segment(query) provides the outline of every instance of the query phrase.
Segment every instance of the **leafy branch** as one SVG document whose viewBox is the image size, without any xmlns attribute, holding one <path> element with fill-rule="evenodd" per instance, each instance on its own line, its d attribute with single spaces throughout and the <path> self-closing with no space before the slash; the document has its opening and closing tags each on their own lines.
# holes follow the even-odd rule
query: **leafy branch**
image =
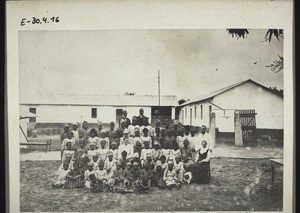
<svg viewBox="0 0 300 213">
<path fill-rule="evenodd" d="M 264 67 L 271 68 L 272 71 L 276 73 L 282 70 L 283 70 L 284 63 L 283 62 L 283 57 L 279 55 L 278 54 L 279 59 L 278 60 L 274 60 L 272 64 L 266 66 Z"/>
</svg>

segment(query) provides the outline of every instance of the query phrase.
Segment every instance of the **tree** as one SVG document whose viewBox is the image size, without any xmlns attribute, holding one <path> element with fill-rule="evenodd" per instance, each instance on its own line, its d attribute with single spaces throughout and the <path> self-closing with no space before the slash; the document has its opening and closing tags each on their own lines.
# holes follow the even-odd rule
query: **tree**
<svg viewBox="0 0 300 213">
<path fill-rule="evenodd" d="M 284 93 L 284 90 L 280 89 L 277 89 L 277 87 L 269 87 L 269 89 L 273 92 L 278 94 L 283 97 Z"/>
<path fill-rule="evenodd" d="M 272 64 L 266 66 L 264 67 L 271 68 L 272 71 L 276 73 L 282 70 L 283 70 L 283 57 L 282 57 L 279 55 L 278 54 L 279 60 L 274 60 Z"/>
<path fill-rule="evenodd" d="M 271 42 L 273 36 L 277 38 L 277 40 L 282 39 L 284 38 L 283 29 L 268 29 L 265 35 L 265 41 Z M 249 33 L 249 30 L 247 29 L 227 29 L 228 34 L 232 36 L 232 37 L 236 37 L 237 39 L 242 38 L 244 39 Z M 282 70 L 283 70 L 284 64 L 283 57 L 278 55 L 279 56 L 279 60 L 274 60 L 272 64 L 266 66 L 264 67 L 271 68 L 271 72 L 272 71 L 276 73 Z"/>
</svg>

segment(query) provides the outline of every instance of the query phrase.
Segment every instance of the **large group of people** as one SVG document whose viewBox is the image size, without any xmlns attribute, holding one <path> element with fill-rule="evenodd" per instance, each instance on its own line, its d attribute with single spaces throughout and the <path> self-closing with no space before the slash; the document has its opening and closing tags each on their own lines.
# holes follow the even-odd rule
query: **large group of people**
<svg viewBox="0 0 300 213">
<path fill-rule="evenodd" d="M 143 115 L 144 111 L 141 108 L 139 116 L 134 116 L 131 121 L 127 116 L 126 110 L 123 111 L 122 117 L 119 121 L 119 128 L 115 128 L 115 123 L 111 121 L 109 130 L 105 131 L 101 122 L 98 123 L 98 129 L 90 129 L 88 124 L 85 120 L 82 124 L 82 128 L 78 129 L 77 123 L 74 123 L 71 129 L 67 123 L 61 135 L 61 164 L 58 169 L 57 174 L 57 179 L 53 184 L 53 188 L 77 188 L 84 187 L 93 191 L 139 192 L 148 192 L 151 186 L 156 186 L 163 189 L 181 188 L 182 184 L 187 184 L 191 182 L 200 183 L 208 183 L 210 180 L 210 156 L 213 148 L 211 136 L 207 132 L 207 128 L 203 125 L 199 134 L 195 134 L 195 128 L 181 125 L 178 121 L 174 120 L 171 125 L 168 119 L 165 119 L 162 128 L 160 120 L 156 120 L 154 127 L 150 126 L 147 117 Z"/>
</svg>

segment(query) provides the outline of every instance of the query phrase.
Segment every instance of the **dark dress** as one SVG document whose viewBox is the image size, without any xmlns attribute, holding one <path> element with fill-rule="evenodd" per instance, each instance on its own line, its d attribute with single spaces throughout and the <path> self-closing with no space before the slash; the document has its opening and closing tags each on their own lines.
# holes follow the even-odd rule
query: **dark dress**
<svg viewBox="0 0 300 213">
<path fill-rule="evenodd" d="M 143 115 L 142 117 L 139 116 L 141 115 L 137 116 L 137 123 L 136 121 L 137 125 L 141 126 L 139 127 L 143 126 L 148 126 L 149 124 L 149 118 Z"/>
<path fill-rule="evenodd" d="M 193 177 L 192 181 L 196 183 L 209 183 L 210 179 L 210 161 L 206 162 L 200 162 L 200 161 L 205 159 L 206 158 L 208 153 L 211 150 L 207 149 L 207 151 L 201 154 L 199 149 L 199 152 L 198 150 L 199 157 L 198 161 L 194 164 L 191 167 L 192 173 L 192 177 Z"/>
<path fill-rule="evenodd" d="M 84 185 L 84 178 L 83 173 L 79 170 L 72 170 L 68 173 L 64 187 L 65 188 L 82 188 Z M 73 178 L 70 178 L 71 177 Z"/>
<path fill-rule="evenodd" d="M 164 170 L 156 171 L 158 170 L 154 171 L 152 180 L 152 184 L 160 188 L 165 189 L 166 187 L 163 180 L 164 172 Z"/>
</svg>

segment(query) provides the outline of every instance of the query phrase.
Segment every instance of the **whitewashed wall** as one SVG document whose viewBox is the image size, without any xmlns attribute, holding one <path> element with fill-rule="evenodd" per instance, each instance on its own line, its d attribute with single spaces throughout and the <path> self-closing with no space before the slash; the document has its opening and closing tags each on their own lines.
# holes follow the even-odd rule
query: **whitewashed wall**
<svg viewBox="0 0 300 213">
<path fill-rule="evenodd" d="M 85 120 L 90 123 L 96 123 L 97 119 L 104 123 L 108 123 L 112 121 L 116 122 L 116 109 L 126 109 L 128 113 L 128 116 L 131 120 L 134 115 L 139 115 L 139 110 L 141 107 L 128 107 L 119 106 L 121 107 L 109 106 L 80 106 L 56 105 L 20 105 L 20 108 L 24 109 L 25 111 L 29 111 L 29 108 L 32 107 L 36 108 L 37 115 L 36 122 L 44 123 L 45 122 L 51 123 L 72 122 L 80 122 Z M 149 122 L 151 122 L 151 107 L 142 107 L 144 110 L 144 115 L 149 117 Z M 91 108 L 97 108 L 97 118 L 91 118 Z"/>
<path fill-rule="evenodd" d="M 233 89 L 214 97 L 211 102 L 221 107 L 222 108 L 227 109 L 224 117 L 224 112 L 218 108 L 212 105 L 212 112 L 215 112 L 216 116 L 216 127 L 218 127 L 220 132 L 234 132 L 234 110 L 230 109 L 255 109 L 256 114 L 256 122 L 257 128 L 276 129 L 283 129 L 283 99 L 277 95 L 273 94 L 266 90 L 262 87 L 256 85 L 250 82 L 248 82 Z M 203 105 L 203 119 L 200 119 L 200 115 L 195 119 L 193 114 L 192 124 L 197 126 L 202 125 L 209 125 L 209 102 L 204 103 L 197 103 L 197 114 L 200 113 L 200 106 Z M 184 110 L 184 116 L 183 125 L 190 125 L 190 108 L 192 108 L 194 114 L 194 108 L 195 104 L 182 107 L 179 113 L 179 118 L 182 123 L 182 113 Z M 187 116 L 185 119 L 185 109 L 187 109 Z"/>
<path fill-rule="evenodd" d="M 256 114 L 256 122 L 257 128 L 278 129 L 283 129 L 283 117 L 284 119 L 283 110 L 283 98 L 271 93 L 267 90 L 252 83 L 248 82 L 242 85 L 215 97 L 212 102 L 223 108 L 228 109 L 255 109 Z M 229 128 L 227 124 L 231 123 L 233 124 L 233 111 L 226 111 L 226 116 L 227 114 L 231 117 L 226 121 L 226 119 L 216 119 L 216 126 L 222 129 L 227 129 Z M 233 125 L 230 125 L 231 128 L 233 132 Z M 227 121 L 230 119 L 232 121 Z"/>
<path fill-rule="evenodd" d="M 209 124 L 209 108 L 210 104 L 205 102 L 206 103 L 198 103 L 185 106 L 182 108 L 181 109 L 179 113 L 179 121 L 185 125 L 189 125 L 192 123 L 193 126 L 200 126 L 204 125 L 208 126 Z M 190 114 L 192 108 L 192 122 L 190 122 Z M 201 104 L 202 106 L 202 119 L 201 116 Z M 195 106 L 196 108 L 196 118 L 195 115 Z M 187 116 L 185 112 L 185 110 L 187 112 Z"/>
</svg>

